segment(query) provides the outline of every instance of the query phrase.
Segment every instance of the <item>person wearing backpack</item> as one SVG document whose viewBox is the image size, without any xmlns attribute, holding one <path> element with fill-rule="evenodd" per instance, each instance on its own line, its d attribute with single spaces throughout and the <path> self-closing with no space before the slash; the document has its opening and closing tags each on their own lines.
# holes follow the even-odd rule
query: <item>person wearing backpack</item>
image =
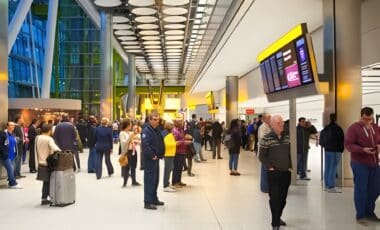
<svg viewBox="0 0 380 230">
<path fill-rule="evenodd" d="M 320 144 L 325 150 L 325 169 L 324 176 L 325 188 L 327 192 L 333 193 L 340 192 L 335 189 L 336 174 L 337 170 L 337 166 L 340 162 L 342 153 L 344 149 L 344 133 L 341 127 L 336 123 L 337 117 L 335 113 L 331 113 L 330 116 L 330 123 L 321 131 L 320 138 Z"/>
<path fill-rule="evenodd" d="M 237 119 L 233 119 L 230 124 L 229 128 L 226 133 L 231 136 L 230 140 L 226 141 L 226 146 L 228 147 L 229 157 L 230 155 L 229 162 L 230 175 L 235 176 L 239 176 L 240 174 L 237 170 L 239 154 L 240 154 L 240 148 L 242 140 L 241 138 L 241 134 L 239 126 L 239 120 Z"/>
</svg>

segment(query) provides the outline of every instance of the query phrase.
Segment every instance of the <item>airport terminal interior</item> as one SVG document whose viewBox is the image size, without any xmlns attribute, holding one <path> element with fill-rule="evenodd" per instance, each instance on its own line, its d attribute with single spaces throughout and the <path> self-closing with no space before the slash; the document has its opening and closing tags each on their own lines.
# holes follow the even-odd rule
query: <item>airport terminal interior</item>
<svg viewBox="0 0 380 230">
<path fill-rule="evenodd" d="M 343 229 L 380 229 L 380 178 L 379 154 L 380 142 L 380 13 L 380 0 L 0 0 L 0 190 L 0 229 L 106 229 L 117 228 L 140 229 L 298 229 L 302 230 Z M 51 156 L 63 156 L 64 152 L 53 154 L 53 149 L 70 150 L 70 169 L 58 169 L 46 162 L 36 150 L 31 136 L 52 136 L 48 146 Z M 273 172 L 289 173 L 289 188 L 280 219 L 274 217 L 277 209 L 275 185 L 286 183 L 284 178 L 274 181 Z M 325 139 L 331 118 L 336 120 L 344 135 L 341 140 L 342 150 L 328 150 Z M 264 158 L 279 150 L 269 139 L 272 133 L 291 168 L 280 171 L 273 159 Z M 368 125 L 359 130 L 367 138 L 372 137 L 371 147 L 354 141 L 351 128 L 355 122 Z M 363 216 L 358 210 L 364 193 L 374 200 L 375 209 Z M 61 135 L 63 123 L 75 129 L 73 149 L 65 149 L 60 142 L 71 138 L 67 133 Z M 134 141 L 125 146 L 124 136 L 126 120 L 133 122 Z M 52 187 L 53 181 L 58 184 L 58 172 L 71 172 L 69 185 Z M 357 162 L 356 151 L 374 155 L 370 166 Z M 75 194 L 71 202 L 58 203 L 55 191 Z M 357 165 L 364 165 L 371 172 L 364 183 Z M 99 147 L 106 138 L 100 133 L 103 127 L 111 142 L 103 152 Z M 171 156 L 166 137 L 173 132 L 174 152 Z M 122 167 L 121 156 L 128 155 L 129 162 Z M 152 189 L 158 193 L 155 201 L 149 201 Z M 173 172 L 168 186 L 166 180 L 168 170 Z M 159 135 L 159 140 L 149 142 L 154 134 Z M 336 163 L 331 167 L 331 151 Z M 158 153 L 161 141 L 165 147 Z M 152 151 L 152 159 L 145 158 Z M 101 162 L 104 154 L 106 164 Z"/>
</svg>

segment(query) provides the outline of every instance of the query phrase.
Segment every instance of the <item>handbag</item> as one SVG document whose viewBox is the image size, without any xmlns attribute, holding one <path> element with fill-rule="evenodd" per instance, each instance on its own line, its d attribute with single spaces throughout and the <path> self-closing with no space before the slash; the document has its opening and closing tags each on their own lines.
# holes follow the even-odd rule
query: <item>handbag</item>
<svg viewBox="0 0 380 230">
<path fill-rule="evenodd" d="M 191 143 L 187 145 L 187 154 L 191 157 L 195 156 L 196 155 L 196 151 L 193 143 Z"/>
<path fill-rule="evenodd" d="M 128 165 L 128 158 L 127 154 L 121 154 L 118 160 L 121 167 L 126 167 L 124 166 Z"/>
</svg>

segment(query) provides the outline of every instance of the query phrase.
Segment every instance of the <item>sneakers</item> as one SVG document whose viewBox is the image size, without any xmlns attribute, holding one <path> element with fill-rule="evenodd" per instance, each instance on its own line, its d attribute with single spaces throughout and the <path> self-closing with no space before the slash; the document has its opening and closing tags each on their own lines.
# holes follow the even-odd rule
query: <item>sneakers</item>
<svg viewBox="0 0 380 230">
<path fill-rule="evenodd" d="M 173 188 L 169 186 L 167 187 L 166 187 L 162 190 L 165 192 L 175 192 L 178 191 Z"/>
<path fill-rule="evenodd" d="M 341 193 L 343 192 L 335 188 L 328 188 L 325 190 L 329 193 Z"/>
<path fill-rule="evenodd" d="M 360 219 L 356 219 L 356 222 L 361 225 L 364 226 L 368 226 L 369 225 L 365 218 L 358 218 Z"/>
<path fill-rule="evenodd" d="M 22 189 L 22 186 L 19 184 L 15 184 L 17 185 L 9 186 L 7 186 L 11 189 Z"/>
</svg>

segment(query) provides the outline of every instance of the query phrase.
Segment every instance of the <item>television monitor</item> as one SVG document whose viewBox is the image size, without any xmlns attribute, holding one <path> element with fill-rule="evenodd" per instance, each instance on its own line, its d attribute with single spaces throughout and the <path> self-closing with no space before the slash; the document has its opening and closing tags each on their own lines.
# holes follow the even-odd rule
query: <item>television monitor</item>
<svg viewBox="0 0 380 230">
<path fill-rule="evenodd" d="M 290 96 L 285 94 L 279 95 L 278 92 L 292 92 L 292 95 L 298 96 L 297 92 L 301 95 L 314 94 L 318 91 L 314 83 L 318 82 L 315 59 L 310 35 L 307 32 L 306 24 L 301 24 L 284 36 L 266 50 L 261 53 L 258 58 L 259 59 L 264 91 L 268 95 L 275 94 L 275 97 L 283 100 Z M 294 36 L 294 29 L 298 29 L 298 33 Z M 314 84 L 314 90 L 308 90 L 313 88 L 313 86 L 307 87 L 306 86 Z M 297 90 L 300 88 L 304 88 L 301 93 Z"/>
</svg>

